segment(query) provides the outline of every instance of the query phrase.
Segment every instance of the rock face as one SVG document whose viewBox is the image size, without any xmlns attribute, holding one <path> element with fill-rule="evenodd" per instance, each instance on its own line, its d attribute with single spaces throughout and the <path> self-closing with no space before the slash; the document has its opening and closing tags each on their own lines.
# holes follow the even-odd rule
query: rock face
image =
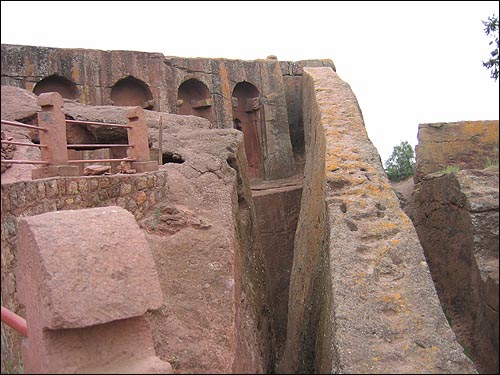
<svg viewBox="0 0 500 375">
<path fill-rule="evenodd" d="M 247 61 L 238 60 L 166 57 L 161 54 L 124 51 L 108 51 L 20 46 L 3 44 L 1 53 L 2 67 L 2 85 L 16 86 L 38 94 L 42 92 L 59 91 L 64 98 L 76 100 L 83 104 L 102 106 L 111 105 L 122 106 L 137 105 L 156 111 L 200 116 L 208 119 L 215 128 L 235 128 L 241 123 L 245 138 L 250 177 L 272 179 L 290 176 L 295 173 L 294 150 L 297 155 L 301 154 L 303 145 L 299 103 L 300 91 L 298 84 L 303 66 L 334 66 L 330 60 L 311 60 L 296 62 L 280 62 L 274 59 Z M 290 124 L 288 119 L 289 114 L 293 117 Z"/>
<path fill-rule="evenodd" d="M 437 173 L 425 176 L 415 191 L 414 201 L 409 211 L 425 252 L 438 293 L 460 341 L 468 348 L 480 373 L 498 373 L 499 319 L 499 293 L 499 205 L 498 201 L 499 175 L 497 170 L 468 170 L 447 174 Z"/>
<path fill-rule="evenodd" d="M 272 303 L 272 323 L 274 338 L 273 362 L 277 362 L 282 358 L 286 339 L 289 287 L 294 251 L 294 240 L 300 208 L 300 203 L 302 191 L 302 183 L 288 186 L 276 186 L 258 190 L 253 190 L 252 195 L 255 207 L 257 220 L 258 237 L 264 249 L 264 257 L 269 285 L 269 296 Z"/>
<path fill-rule="evenodd" d="M 410 373 L 419 368 L 429 372 L 452 373 L 475 373 L 474 367 L 464 354 L 448 324 L 439 303 L 417 235 L 409 219 L 402 211 L 383 170 L 380 158 L 367 136 L 357 101 L 349 87 L 329 68 L 304 68 L 303 89 L 304 128 L 306 135 L 306 159 L 304 188 L 296 237 L 288 307 L 288 328 L 285 355 L 279 369 L 284 372 L 357 373 Z"/>
<path fill-rule="evenodd" d="M 148 312 L 156 353 L 179 373 L 269 373 L 273 372 L 380 373 L 443 372 L 474 373 L 474 367 L 463 353 L 441 309 L 417 235 L 388 182 L 380 158 L 367 136 L 358 102 L 347 84 L 338 78 L 331 60 L 280 62 L 273 56 L 257 61 L 168 57 L 159 54 L 121 51 L 74 50 L 24 46 L 2 45 L 2 118 L 37 124 L 37 95 L 55 90 L 65 97 L 63 112 L 67 119 L 126 124 L 129 105 L 145 108 L 151 158 L 162 163 L 159 171 L 136 173 L 127 162 L 111 168 L 111 174 L 33 180 L 16 165 L 2 174 L 2 303 L 23 316 L 23 308 L 17 299 L 15 275 L 17 222 L 22 218 L 49 212 L 115 205 L 130 211 L 143 229 L 153 254 L 164 299 L 160 309 Z M 127 131 L 70 123 L 66 134 L 69 144 L 126 143 Z M 97 149 L 90 145 L 88 150 L 69 150 L 70 159 L 84 159 L 85 154 L 100 158 L 125 156 L 124 147 Z M 496 329 L 489 321 L 495 288 L 488 280 L 478 326 L 481 331 Z M 301 172 L 305 160 L 305 174 L 298 184 L 267 190 L 250 190 L 250 183 L 268 184 Z M 37 143 L 37 133 L 6 127 L 4 137 Z M 2 350 L 17 352 L 20 340 L 2 329 Z M 494 230 L 485 224 L 474 232 L 474 241 L 489 241 Z M 490 127 L 477 137 L 490 140 Z M 37 159 L 36 155 L 19 156 L 17 147 L 14 158 Z M 474 221 L 484 220 L 478 211 Z"/>
<path fill-rule="evenodd" d="M 215 129 L 178 133 L 177 146 L 172 151 L 185 157 L 185 163 L 166 163 L 164 167 L 168 175 L 168 194 L 140 223 L 147 232 L 156 262 L 160 268 L 160 278 L 166 299 L 164 311 L 151 317 L 157 351 L 161 358 L 169 358 L 175 370 L 180 373 L 263 373 L 268 371 L 271 334 L 270 329 L 269 302 L 266 295 L 267 284 L 262 249 L 256 238 L 256 219 L 245 169 L 245 159 L 241 133 L 235 130 Z"/>
<path fill-rule="evenodd" d="M 416 150 L 415 183 L 419 182 L 422 177 L 430 173 L 437 172 L 448 166 L 457 166 L 461 169 L 482 169 L 488 161 L 498 160 L 499 154 L 498 146 L 499 130 L 499 121 L 470 121 L 446 123 L 440 123 L 420 124 L 418 132 L 418 143 Z"/>
<path fill-rule="evenodd" d="M 268 371 L 269 366 L 267 355 L 270 351 L 270 309 L 266 294 L 267 284 L 262 251 L 256 236 L 256 219 L 247 178 L 242 133 L 232 129 L 184 129 L 166 140 L 172 153 L 183 157 L 184 163 L 165 163 L 159 171 L 134 175 L 122 174 L 29 180 L 7 183 L 2 179 L 2 301 L 9 309 L 25 316 L 16 295 L 16 279 L 12 272 L 16 257 L 16 229 L 19 218 L 54 211 L 116 205 L 131 211 L 146 232 L 159 277 L 164 299 L 162 308 L 148 315 L 151 324 L 156 353 L 162 360 L 171 362 L 177 372 L 260 373 Z M 17 354 L 19 348 L 19 336 L 10 333 L 6 339 L 7 348 Z M 159 223 L 177 229 L 165 236 L 158 236 Z M 176 228 L 175 220 L 184 218 L 186 224 Z M 169 211 L 171 218 L 158 222 Z M 169 207 L 180 208 L 177 216 Z"/>
</svg>

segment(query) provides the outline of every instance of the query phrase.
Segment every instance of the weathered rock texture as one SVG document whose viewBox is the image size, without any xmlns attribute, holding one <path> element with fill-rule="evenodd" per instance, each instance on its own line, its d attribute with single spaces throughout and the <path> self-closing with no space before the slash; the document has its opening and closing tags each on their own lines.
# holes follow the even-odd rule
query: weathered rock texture
<svg viewBox="0 0 500 375">
<path fill-rule="evenodd" d="M 466 170 L 455 173 L 426 175 L 416 189 L 410 212 L 424 250 L 440 298 L 459 340 L 468 348 L 480 373 L 498 373 L 499 327 L 499 204 L 498 199 L 499 175 L 497 170 Z"/>
<path fill-rule="evenodd" d="M 440 171 L 449 166 L 457 166 L 461 169 L 482 169 L 488 161 L 498 161 L 499 155 L 498 145 L 499 133 L 499 120 L 494 121 L 469 121 L 446 123 L 440 123 L 420 124 L 418 132 L 418 143 L 416 150 L 415 183 L 417 183 L 427 174 Z"/>
<path fill-rule="evenodd" d="M 119 373 L 130 371 L 122 362 L 141 362 L 147 372 L 173 373 L 171 366 L 156 359 L 149 325 L 144 315 L 148 310 L 161 308 L 163 298 L 158 277 L 148 244 L 132 214 L 120 207 L 113 206 L 82 210 L 67 210 L 42 214 L 21 219 L 18 226 L 16 280 L 19 299 L 26 307 L 26 318 L 29 331 L 23 355 L 25 373 L 36 373 L 80 372 L 84 370 L 108 367 Z M 93 240 L 88 242 L 88 233 L 92 233 Z"/>
<path fill-rule="evenodd" d="M 151 318 L 156 326 L 155 335 L 158 354 L 171 359 L 177 372 L 214 372 L 218 373 L 267 372 L 270 331 L 269 305 L 266 299 L 266 283 L 262 249 L 256 239 L 256 220 L 244 165 L 245 161 L 241 134 L 235 130 L 204 130 L 190 133 L 179 133 L 180 145 L 174 151 L 184 156 L 186 162 L 167 164 L 169 195 L 141 223 L 148 232 L 156 263 L 160 265 L 160 276 L 165 297 L 165 308 L 161 314 L 152 314 Z"/>
<path fill-rule="evenodd" d="M 31 299 L 38 300 L 38 311 L 30 312 L 41 316 L 41 329 L 80 328 L 145 314 L 148 309 L 159 309 L 163 301 L 156 271 L 149 247 L 132 214 L 117 206 L 81 210 L 66 210 L 54 213 L 47 213 L 25 218 L 20 222 L 23 231 L 17 242 L 21 264 L 16 276 L 20 281 L 17 285 L 31 281 L 37 283 L 24 286 L 23 291 L 31 290 L 32 294 L 21 297 L 26 305 Z M 96 241 L 87 241 L 90 232 Z M 123 246 L 116 245 L 125 238 Z M 28 321 L 36 318 L 30 314 Z M 93 260 L 89 265 L 89 258 Z"/>
<path fill-rule="evenodd" d="M 409 219 L 402 211 L 383 170 L 380 158 L 367 136 L 360 110 L 351 89 L 330 68 L 304 68 L 303 93 L 304 105 L 303 109 L 306 138 L 306 155 L 305 178 L 298 227 L 295 239 L 295 251 L 290 285 L 288 327 L 285 355 L 280 367 L 283 372 L 360 373 L 406 373 L 418 371 L 440 373 L 474 373 L 474 367 L 464 354 L 447 322 L 439 303 L 417 235 Z"/>
<path fill-rule="evenodd" d="M 294 240 L 300 208 L 302 189 L 302 183 L 285 186 L 270 186 L 257 190 L 253 187 L 252 195 L 255 207 L 257 220 L 258 237 L 264 249 L 264 258 L 268 274 L 270 299 L 272 303 L 272 324 L 275 342 L 273 363 L 277 362 L 282 358 L 286 336 L 289 286 L 294 250 Z"/>
<path fill-rule="evenodd" d="M 256 121 L 253 125 L 258 129 L 260 151 L 263 156 L 262 174 L 266 180 L 290 176 L 295 173 L 294 150 L 299 156 L 303 149 L 299 82 L 302 66 L 334 66 L 330 60 L 311 60 L 295 62 L 282 62 L 272 59 L 250 61 L 219 59 L 166 57 L 161 54 L 125 51 L 107 51 L 76 49 L 63 49 L 2 44 L 1 49 L 2 85 L 16 86 L 38 94 L 49 91 L 59 91 L 66 99 L 77 99 L 81 104 L 98 105 L 137 105 L 157 111 L 181 114 L 191 114 L 207 118 L 217 128 L 235 128 L 236 113 L 241 109 L 254 112 Z M 246 108 L 247 103 L 234 99 L 234 89 L 241 83 L 247 84 L 256 89 L 257 95 L 245 99 L 255 99 L 251 109 Z M 289 114 L 293 118 L 289 124 Z"/>
<path fill-rule="evenodd" d="M 16 257 L 16 229 L 19 218 L 52 211 L 117 205 L 131 212 L 151 234 L 147 236 L 152 250 L 165 299 L 162 308 L 150 314 L 156 352 L 162 360 L 171 362 L 177 372 L 266 372 L 269 367 L 266 356 L 269 351 L 270 329 L 269 306 L 266 296 L 266 284 L 262 250 L 256 239 L 256 220 L 245 170 L 245 159 L 241 132 L 229 129 L 184 129 L 166 139 L 172 153 L 182 155 L 185 163 L 167 163 L 156 172 L 132 175 L 126 174 L 43 179 L 5 183 L 2 178 L 2 209 L 1 213 L 2 243 L 2 301 L 5 306 L 25 317 L 16 295 L 16 280 L 12 272 Z M 161 222 L 162 215 L 174 213 L 175 209 L 186 217 L 185 225 L 173 233 L 154 232 L 164 226 L 176 227 L 176 217 Z M 11 332 L 6 332 L 6 347 L 14 353 L 19 352 L 19 338 Z"/>
</svg>

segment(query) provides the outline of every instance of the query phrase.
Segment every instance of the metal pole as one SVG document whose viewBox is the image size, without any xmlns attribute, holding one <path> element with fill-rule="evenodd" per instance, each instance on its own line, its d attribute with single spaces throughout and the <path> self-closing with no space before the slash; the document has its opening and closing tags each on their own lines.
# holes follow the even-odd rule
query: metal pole
<svg viewBox="0 0 500 375">
<path fill-rule="evenodd" d="M 23 335 L 27 337 L 28 336 L 27 331 L 27 325 L 26 320 L 13 312 L 2 306 L 1 307 L 1 320 L 12 328 L 19 332 Z"/>
</svg>

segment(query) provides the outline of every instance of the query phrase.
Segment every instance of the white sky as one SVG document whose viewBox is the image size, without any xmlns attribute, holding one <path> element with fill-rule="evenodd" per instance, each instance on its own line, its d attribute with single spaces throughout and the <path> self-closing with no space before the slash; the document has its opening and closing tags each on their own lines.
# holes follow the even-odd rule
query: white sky
<svg viewBox="0 0 500 375">
<path fill-rule="evenodd" d="M 225 58 L 250 60 L 276 55 L 279 60 L 332 59 L 341 78 L 351 85 L 361 107 L 369 137 L 385 162 L 396 145 L 403 141 L 416 145 L 419 123 L 471 120 L 495 120 L 499 118 L 499 83 L 494 81 L 481 62 L 487 60 L 492 49 L 481 21 L 494 14 L 499 15 L 499 1 L 431 2 L 317 2 L 313 1 L 257 2 L 124 2 L 91 1 L 85 2 L 33 2 L 1 1 L 1 43 L 51 47 L 159 52 L 168 56 Z"/>
</svg>

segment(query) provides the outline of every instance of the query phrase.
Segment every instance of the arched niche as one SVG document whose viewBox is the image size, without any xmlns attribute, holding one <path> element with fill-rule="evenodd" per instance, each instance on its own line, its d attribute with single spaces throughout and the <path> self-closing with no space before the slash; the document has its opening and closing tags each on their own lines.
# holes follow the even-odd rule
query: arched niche
<svg viewBox="0 0 500 375">
<path fill-rule="evenodd" d="M 264 179 L 263 148 L 263 139 L 264 127 L 260 107 L 260 95 L 259 91 L 253 84 L 244 81 L 239 83 L 234 87 L 232 95 L 233 113 L 233 122 L 234 128 L 243 132 L 244 136 L 244 142 L 245 150 L 248 166 L 249 177 L 255 179 Z"/>
<path fill-rule="evenodd" d="M 117 81 L 112 88 L 110 97 L 113 105 L 118 106 L 139 106 L 145 109 L 153 110 L 153 97 L 151 91 L 146 83 L 132 76 L 128 76 Z"/>
<path fill-rule="evenodd" d="M 211 121 L 212 105 L 212 100 L 210 96 L 209 90 L 204 83 L 196 79 L 192 78 L 185 81 L 178 87 L 178 100 L 177 104 L 178 110 L 178 114 L 185 115 L 193 115 L 206 118 Z"/>
<path fill-rule="evenodd" d="M 77 99 L 79 96 L 79 92 L 77 88 L 75 83 L 68 79 L 64 77 L 57 75 L 52 75 L 43 79 L 36 84 L 33 90 L 34 94 L 39 95 L 43 93 L 52 92 L 58 92 L 63 98 L 70 99 Z"/>
</svg>

